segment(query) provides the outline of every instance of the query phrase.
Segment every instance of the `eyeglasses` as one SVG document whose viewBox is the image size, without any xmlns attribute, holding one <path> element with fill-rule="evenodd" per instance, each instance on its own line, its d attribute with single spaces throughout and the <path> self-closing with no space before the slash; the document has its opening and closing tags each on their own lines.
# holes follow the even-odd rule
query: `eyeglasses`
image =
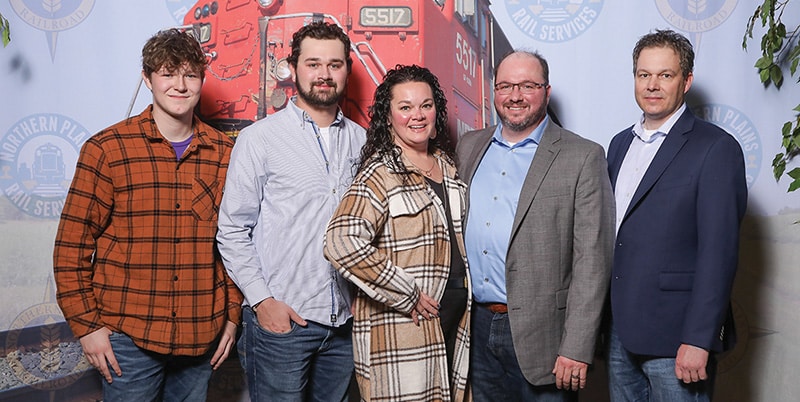
<svg viewBox="0 0 800 402">
<path fill-rule="evenodd" d="M 503 82 L 495 84 L 494 88 L 496 92 L 503 95 L 507 95 L 512 93 L 514 87 L 517 87 L 522 94 L 530 94 L 534 93 L 538 90 L 549 87 L 549 85 L 545 83 L 539 83 L 531 81 L 525 81 L 527 82 L 515 83 L 511 83 Z"/>
</svg>

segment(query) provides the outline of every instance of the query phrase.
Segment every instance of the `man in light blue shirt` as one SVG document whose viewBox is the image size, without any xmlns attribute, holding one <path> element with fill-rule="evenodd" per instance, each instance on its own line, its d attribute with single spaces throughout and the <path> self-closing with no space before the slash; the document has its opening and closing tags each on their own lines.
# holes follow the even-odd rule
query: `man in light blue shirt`
<svg viewBox="0 0 800 402">
<path fill-rule="evenodd" d="M 354 176 L 354 167 L 365 139 L 365 130 L 344 116 L 338 106 L 351 68 L 350 40 L 337 25 L 313 22 L 294 33 L 289 61 L 298 92 L 284 110 L 269 116 L 242 130 L 232 153 L 219 216 L 218 246 L 228 273 L 244 294 L 246 306 L 243 312 L 243 331 L 238 348 L 247 377 L 251 400 L 332 401 L 346 400 L 353 367 L 349 285 L 322 256 L 323 236 L 327 223 Z"/>
<path fill-rule="evenodd" d="M 539 402 L 564 402 L 576 399 L 575 391 L 585 386 L 588 365 L 592 360 L 609 278 L 613 240 L 614 205 L 602 147 L 560 127 L 545 115 L 550 94 L 547 62 L 537 53 L 518 51 L 505 57 L 496 68 L 494 105 L 501 120 L 501 125 L 466 134 L 458 144 L 459 172 L 469 185 L 468 206 L 465 241 L 471 275 L 474 300 L 472 313 L 471 374 L 473 397 L 476 402 L 516 400 Z"/>
</svg>

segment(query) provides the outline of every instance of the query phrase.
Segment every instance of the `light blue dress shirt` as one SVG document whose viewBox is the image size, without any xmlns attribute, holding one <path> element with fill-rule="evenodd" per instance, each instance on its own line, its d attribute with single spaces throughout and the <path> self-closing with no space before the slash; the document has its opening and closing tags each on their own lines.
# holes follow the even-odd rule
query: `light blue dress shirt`
<svg viewBox="0 0 800 402">
<path fill-rule="evenodd" d="M 507 303 L 505 276 L 505 263 L 510 240 L 511 230 L 516 212 L 520 193 L 545 128 L 549 122 L 548 116 L 525 139 L 513 145 L 508 143 L 501 135 L 503 125 L 498 125 L 493 135 L 489 146 L 478 166 L 470 184 L 469 195 L 469 209 L 465 234 L 465 242 L 473 288 L 474 300 L 479 303 Z"/>
<path fill-rule="evenodd" d="M 619 170 L 614 190 L 616 209 L 616 231 L 618 231 L 632 198 L 651 163 L 664 141 L 668 133 L 686 109 L 685 103 L 676 110 L 657 130 L 645 130 L 643 125 L 644 121 L 644 115 L 635 123 L 632 129 L 633 139 Z"/>
<path fill-rule="evenodd" d="M 266 117 L 241 131 L 232 152 L 220 209 L 217 239 L 220 253 L 228 273 L 241 290 L 248 305 L 254 305 L 269 297 L 286 303 L 305 319 L 325 325 L 340 326 L 350 317 L 350 286 L 323 257 L 323 238 L 327 223 L 355 175 L 355 168 L 361 148 L 365 141 L 365 130 L 339 113 L 329 130 L 328 145 L 323 147 L 316 125 L 303 110 L 297 107 L 292 99 L 284 110 Z"/>
</svg>

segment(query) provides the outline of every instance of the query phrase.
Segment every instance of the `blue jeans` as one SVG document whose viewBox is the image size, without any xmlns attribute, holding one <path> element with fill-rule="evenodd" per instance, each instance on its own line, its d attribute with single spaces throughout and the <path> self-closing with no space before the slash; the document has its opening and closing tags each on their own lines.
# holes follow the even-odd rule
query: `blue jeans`
<svg viewBox="0 0 800 402">
<path fill-rule="evenodd" d="M 514 349 L 508 315 L 507 313 L 494 313 L 479 304 L 472 312 L 471 369 L 471 377 L 473 398 L 475 402 L 510 401 L 543 402 L 566 402 L 576 400 L 577 393 L 557 389 L 555 384 L 540 386 L 534 386 L 527 381 L 521 371 Z"/>
<path fill-rule="evenodd" d="M 152 401 L 190 401 L 205 402 L 209 380 L 213 372 L 210 360 L 217 346 L 212 347 L 205 355 L 195 357 L 164 355 L 144 350 L 135 345 L 129 336 L 114 331 L 109 337 L 114 354 L 123 374 L 118 378 L 109 365 L 113 381 L 111 384 L 102 379 L 104 402 L 119 402 L 135 400 L 143 402 Z"/>
<path fill-rule="evenodd" d="M 678 379 L 675 373 L 675 358 L 667 358 L 639 355 L 631 353 L 625 350 L 612 324 L 612 328 L 608 346 L 609 350 L 608 364 L 610 399 L 615 402 L 707 402 L 711 401 L 716 367 L 716 359 L 710 354 L 706 369 L 708 376 L 707 380 L 696 383 L 687 384 Z"/>
<path fill-rule="evenodd" d="M 290 332 L 283 334 L 277 334 L 266 330 L 259 325 L 255 315 L 250 307 L 244 307 L 243 312 L 243 331 L 238 344 L 238 350 L 241 363 L 246 375 L 251 401 L 255 402 L 270 401 L 347 401 L 349 387 L 354 368 L 351 332 L 352 328 L 352 319 L 345 325 L 337 328 L 322 325 L 309 321 L 307 326 L 303 327 L 292 322 Z"/>
</svg>

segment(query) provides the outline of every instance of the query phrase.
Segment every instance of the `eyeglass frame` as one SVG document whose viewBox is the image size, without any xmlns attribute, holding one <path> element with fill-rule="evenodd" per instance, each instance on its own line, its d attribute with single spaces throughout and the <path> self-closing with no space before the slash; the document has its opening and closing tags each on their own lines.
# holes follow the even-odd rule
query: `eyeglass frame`
<svg viewBox="0 0 800 402">
<path fill-rule="evenodd" d="M 514 83 L 502 82 L 494 85 L 494 90 L 499 94 L 504 95 L 508 95 L 512 93 L 515 87 L 523 94 L 531 94 L 535 93 L 539 90 L 548 88 L 550 84 L 546 83 L 538 83 L 534 81 L 522 81 L 524 82 Z M 524 89 L 524 85 L 529 85 L 532 87 L 529 89 Z M 509 87 L 502 88 L 500 87 L 505 85 Z"/>
</svg>

